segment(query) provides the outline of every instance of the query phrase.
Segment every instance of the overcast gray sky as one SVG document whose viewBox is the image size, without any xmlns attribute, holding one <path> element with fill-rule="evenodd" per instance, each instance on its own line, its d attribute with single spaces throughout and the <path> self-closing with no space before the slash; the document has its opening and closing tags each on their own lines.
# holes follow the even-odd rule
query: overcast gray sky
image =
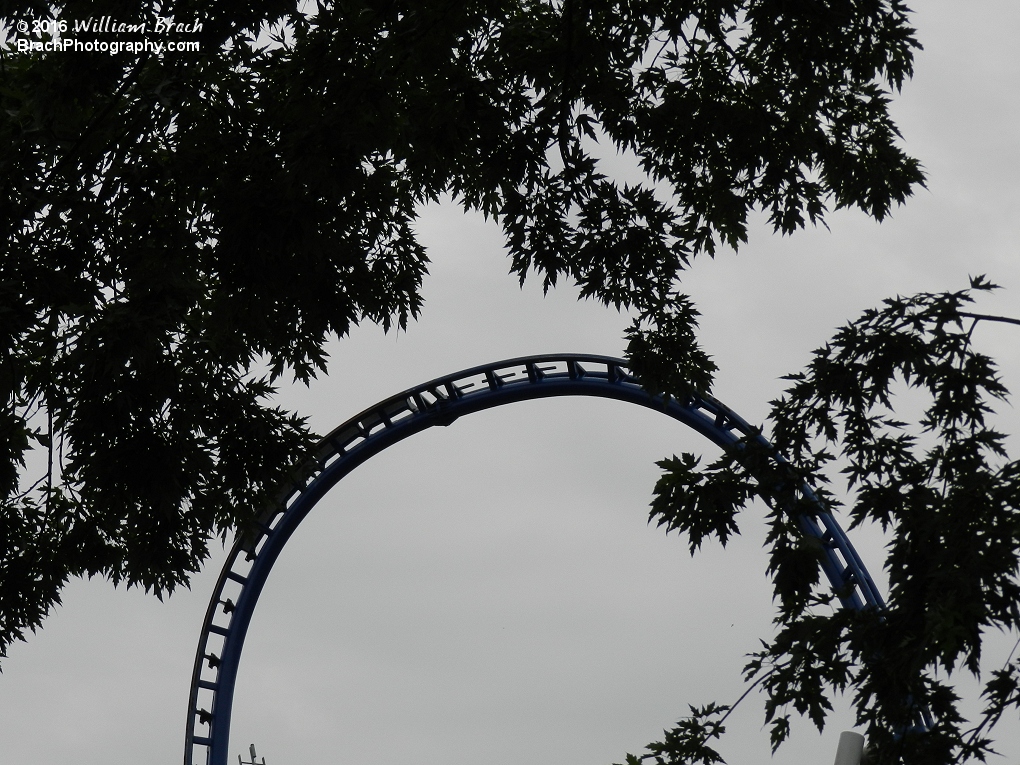
<svg viewBox="0 0 1020 765">
<path fill-rule="evenodd" d="M 691 560 L 683 543 L 645 525 L 657 459 L 682 450 L 713 450 L 674 421 L 625 403 L 559 398 L 479 413 L 401 443 L 347 477 L 303 524 L 276 566 L 253 620 L 240 669 L 231 757 L 255 743 L 270 765 L 353 762 L 377 765 L 610 765 L 657 737 L 693 704 L 736 699 L 743 656 L 769 634 L 771 614 L 759 512 L 745 518 L 739 538 L 724 551 L 713 545 Z M 917 0 L 916 26 L 924 46 L 915 76 L 893 107 L 908 148 L 927 168 L 929 185 L 881 226 L 856 213 L 832 214 L 825 228 L 781 238 L 759 224 L 744 249 L 699 262 L 686 282 L 703 314 L 702 341 L 720 366 L 715 395 L 752 422 L 760 422 L 783 386 L 779 376 L 798 370 L 835 328 L 888 295 L 965 288 L 968 275 L 984 273 L 1005 288 L 980 308 L 1020 317 L 1020 54 L 1020 5 L 1013 0 Z M 42 631 L 12 649 L 0 680 L 0 763 L 177 763 L 181 761 L 189 679 L 202 617 L 223 555 L 217 555 L 193 586 L 163 602 L 98 581 L 73 582 Z M 433 259 L 422 320 L 400 335 L 365 326 L 335 347 L 329 377 L 282 396 L 324 432 L 382 398 L 430 378 L 498 359 L 547 352 L 622 353 L 625 318 L 560 288 L 544 299 L 537 283 L 519 289 L 502 252 L 499 229 L 447 206 L 426 209 L 419 228 Z M 733 765 L 769 760 L 759 701 L 751 699 L 731 721 L 722 749 Z M 774 761 L 799 765 L 832 762 L 839 730 L 850 725 L 843 711 L 823 738 L 803 724 Z M 977 342 L 1000 362 L 1007 385 L 1020 390 L 1020 337 L 1014 327 L 982 326 Z M 881 538 L 870 531 L 853 537 L 873 574 L 883 580 Z M 1002 763 L 1020 763 L 1020 726 L 1005 724 Z M 1016 638 L 996 639 L 987 660 L 1001 664 Z M 1006 408 L 1002 427 L 1020 434 L 1020 416 Z"/>
</svg>

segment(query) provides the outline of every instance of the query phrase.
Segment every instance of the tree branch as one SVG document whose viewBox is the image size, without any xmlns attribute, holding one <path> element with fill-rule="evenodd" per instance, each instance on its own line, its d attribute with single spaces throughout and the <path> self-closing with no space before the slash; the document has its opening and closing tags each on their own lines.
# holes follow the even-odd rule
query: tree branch
<svg viewBox="0 0 1020 765">
<path fill-rule="evenodd" d="M 1020 325 L 1020 319 L 1015 318 L 991 315 L 966 312 L 959 312 L 959 316 L 963 317 L 972 318 L 979 322 L 981 320 Z"/>
<path fill-rule="evenodd" d="M 780 667 L 785 665 L 775 665 L 756 679 L 754 682 L 749 685 L 738 699 L 729 707 L 727 711 L 719 721 L 721 725 L 730 715 L 751 692 L 765 680 L 773 675 Z"/>
</svg>

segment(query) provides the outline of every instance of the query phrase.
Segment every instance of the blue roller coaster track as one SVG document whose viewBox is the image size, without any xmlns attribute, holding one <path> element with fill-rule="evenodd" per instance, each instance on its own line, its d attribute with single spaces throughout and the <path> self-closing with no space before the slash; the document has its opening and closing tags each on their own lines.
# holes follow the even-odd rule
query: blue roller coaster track
<svg viewBox="0 0 1020 765">
<path fill-rule="evenodd" d="M 668 400 L 649 394 L 621 360 L 602 356 L 567 354 L 525 357 L 471 368 L 418 386 L 391 397 L 358 414 L 327 435 L 276 502 L 262 514 L 253 530 L 237 539 L 220 574 L 206 614 L 197 651 L 190 693 L 184 765 L 227 765 L 230 723 L 236 675 L 245 638 L 259 595 L 281 551 L 302 520 L 332 487 L 359 465 L 391 445 L 435 425 L 448 425 L 463 415 L 519 401 L 556 396 L 594 396 L 626 401 L 658 411 L 680 421 L 725 449 L 749 437 L 768 447 L 767 442 L 737 414 L 707 394 Z M 803 533 L 823 543 L 822 568 L 832 589 L 847 609 L 884 606 L 874 582 L 841 527 L 821 506 L 817 514 L 798 518 Z M 807 500 L 817 502 L 809 486 L 800 488 Z"/>
</svg>

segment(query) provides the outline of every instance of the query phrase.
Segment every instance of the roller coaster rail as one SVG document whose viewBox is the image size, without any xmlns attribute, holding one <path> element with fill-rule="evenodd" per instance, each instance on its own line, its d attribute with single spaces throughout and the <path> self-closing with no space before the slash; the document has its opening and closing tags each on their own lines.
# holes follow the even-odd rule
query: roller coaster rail
<svg viewBox="0 0 1020 765">
<path fill-rule="evenodd" d="M 301 521 L 328 490 L 359 465 L 386 448 L 414 434 L 437 425 L 447 426 L 463 415 L 519 401 L 558 396 L 592 396 L 622 400 L 662 412 L 688 426 L 723 448 L 750 438 L 771 449 L 767 441 L 739 415 L 708 395 L 691 395 L 685 401 L 650 395 L 620 359 L 593 355 L 563 354 L 523 357 L 475 367 L 416 386 L 368 408 L 328 434 L 275 502 L 264 511 L 252 530 L 237 539 L 220 574 L 203 623 L 191 684 L 184 758 L 185 765 L 227 765 L 230 722 L 235 681 L 242 648 L 258 597 L 279 554 Z M 830 586 L 844 607 L 858 610 L 885 605 L 871 577 L 840 525 L 820 504 L 817 513 L 797 519 L 803 533 L 822 542 L 822 567 Z M 800 487 L 809 502 L 819 503 L 810 487 Z"/>
</svg>

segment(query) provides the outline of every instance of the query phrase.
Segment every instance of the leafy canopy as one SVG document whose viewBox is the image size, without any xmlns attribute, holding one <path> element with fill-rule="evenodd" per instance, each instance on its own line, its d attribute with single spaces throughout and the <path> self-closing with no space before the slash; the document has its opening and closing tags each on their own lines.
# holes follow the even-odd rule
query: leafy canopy
<svg viewBox="0 0 1020 765">
<path fill-rule="evenodd" d="M 774 450 L 765 455 L 749 440 L 704 469 L 690 453 L 664 461 L 650 519 L 688 536 L 692 552 L 709 536 L 724 544 L 737 529 L 736 515 L 756 496 L 771 505 L 769 543 L 777 606 L 776 635 L 745 667 L 746 680 L 764 688 L 774 748 L 788 737 L 790 713 L 806 714 L 821 730 L 836 693 L 850 694 L 877 763 L 963 763 L 993 754 L 990 732 L 1006 713 L 1020 708 L 1020 658 L 1010 657 L 1005 666 L 989 671 L 980 664 L 984 634 L 993 631 L 1020 632 L 1020 461 L 1008 458 L 1004 436 L 989 422 L 993 404 L 1007 396 L 992 360 L 975 349 L 971 337 L 979 320 L 1020 321 L 972 313 L 973 293 L 995 288 L 981 277 L 966 291 L 891 299 L 840 330 L 829 344 L 817 351 L 805 372 L 790 376 L 791 386 L 770 412 Z M 887 568 L 891 585 L 885 609 L 860 612 L 837 609 L 820 579 L 819 552 L 799 531 L 797 516 L 818 511 L 795 490 L 806 482 L 831 506 L 847 495 L 853 526 L 875 522 L 889 533 Z M 712 705 L 697 711 L 642 758 L 662 765 L 662 746 L 672 762 L 722 762 L 707 743 L 720 735 L 729 706 Z M 952 681 L 963 670 L 984 681 L 984 712 L 971 724 L 961 714 Z M 919 397 L 927 403 L 913 422 L 904 414 Z M 776 464 L 777 452 L 790 460 Z"/>
<path fill-rule="evenodd" d="M 633 332 L 650 349 L 683 349 L 700 385 L 712 372 L 693 340 L 693 316 L 677 293 L 678 275 L 696 255 L 745 241 L 749 211 L 762 208 L 782 233 L 822 219 L 827 207 L 856 206 L 880 219 L 922 179 L 918 164 L 899 149 L 886 98 L 910 75 L 915 41 L 902 2 L 675 1 L 471 0 L 320 2 L 312 9 L 282 0 L 211 3 L 181 2 L 7 3 L 12 19 L 66 19 L 105 16 L 154 24 L 157 15 L 200 26 L 198 53 L 17 52 L 13 26 L 0 62 L 0 241 L 0 366 L 5 394 L 0 459 L 0 649 L 39 624 L 69 576 L 100 574 L 162 593 L 186 581 L 206 556 L 208 539 L 249 522 L 312 441 L 302 419 L 270 405 L 274 382 L 286 373 L 305 381 L 325 369 L 324 343 L 365 320 L 402 327 L 422 309 L 420 286 L 429 261 L 412 228 L 420 205 L 446 195 L 497 220 L 505 232 L 514 274 L 538 274 L 548 288 L 565 277 L 605 304 L 634 307 L 642 318 Z M 633 156 L 647 175 L 643 183 L 621 185 L 602 169 L 601 156 L 614 150 Z M 43 469 L 28 455 L 34 447 L 47 455 Z"/>
</svg>

